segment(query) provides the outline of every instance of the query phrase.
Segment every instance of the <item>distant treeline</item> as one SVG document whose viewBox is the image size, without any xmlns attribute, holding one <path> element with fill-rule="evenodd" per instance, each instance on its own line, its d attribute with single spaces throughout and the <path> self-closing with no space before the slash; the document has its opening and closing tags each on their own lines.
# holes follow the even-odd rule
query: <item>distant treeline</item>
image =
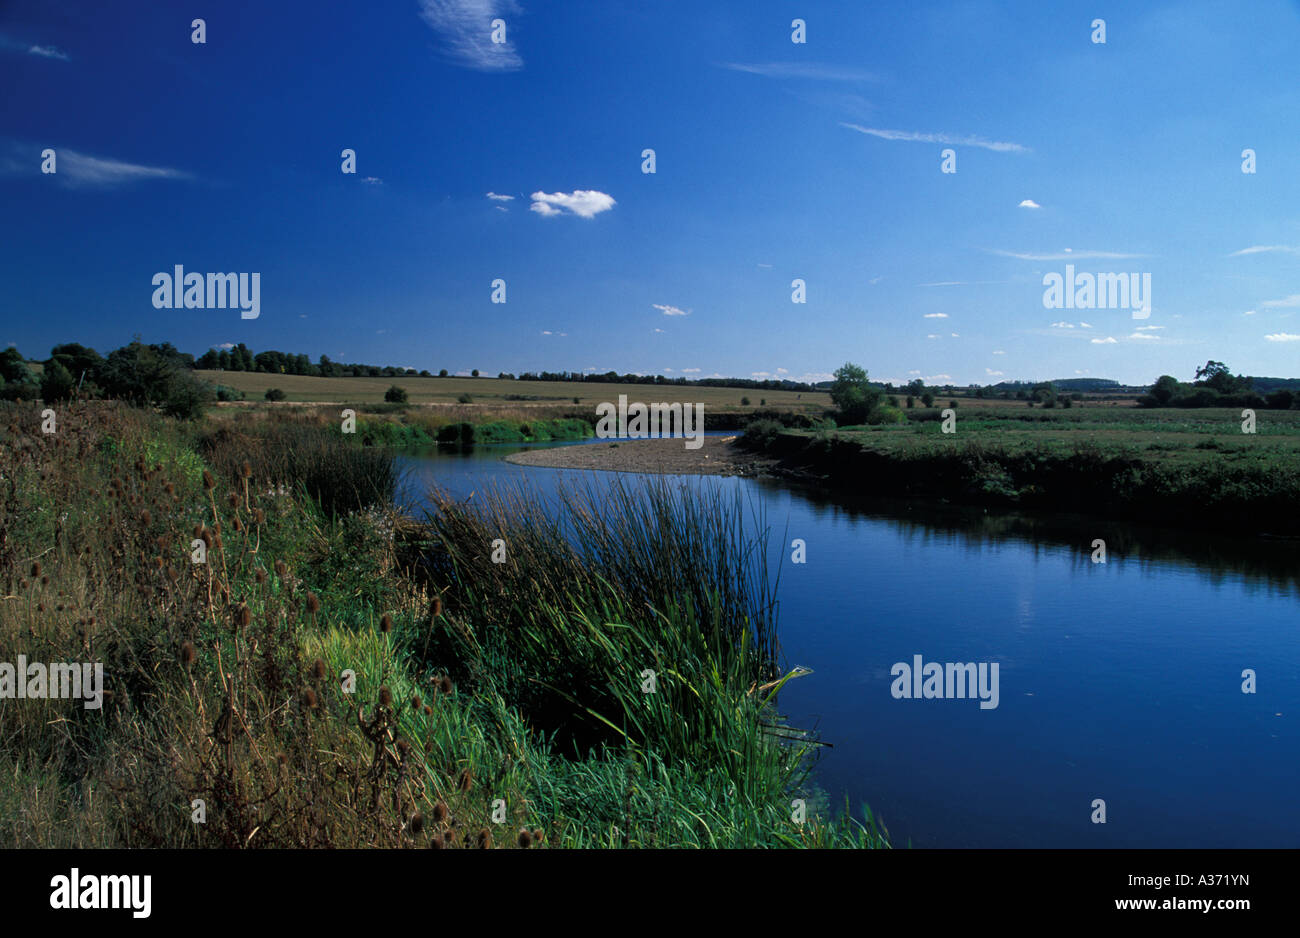
<svg viewBox="0 0 1300 938">
<path fill-rule="evenodd" d="M 1184 408 L 1231 407 L 1284 410 L 1300 407 L 1300 379 L 1257 378 L 1246 376 L 1234 375 L 1224 363 L 1211 360 L 1202 367 L 1196 369 L 1194 381 L 1189 384 L 1169 375 L 1161 375 L 1151 388 L 1149 393 L 1138 398 L 1139 407 L 1180 407 Z"/>
</svg>

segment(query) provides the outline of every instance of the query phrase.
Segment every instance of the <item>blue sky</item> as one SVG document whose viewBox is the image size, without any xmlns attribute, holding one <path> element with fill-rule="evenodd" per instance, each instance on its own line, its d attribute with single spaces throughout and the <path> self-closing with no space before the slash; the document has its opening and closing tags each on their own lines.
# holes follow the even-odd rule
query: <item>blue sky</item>
<svg viewBox="0 0 1300 938">
<path fill-rule="evenodd" d="M 131 0 L 109 4 L 10 0 L 0 9 L 0 341 L 42 358 L 56 342 L 79 341 L 106 351 L 139 335 L 196 353 L 224 343 L 451 372 L 569 370 L 822 379 L 847 359 L 866 365 L 873 378 L 957 383 L 1092 376 L 1142 384 L 1167 371 L 1183 379 L 1210 357 L 1248 374 L 1297 376 L 1300 347 L 1300 5 L 1293 2 L 1072 3 L 544 2 L 485 0 L 389 0 L 383 3 L 211 2 L 185 11 Z M 261 273 L 261 315 L 248 321 L 231 309 L 154 309 L 152 277 L 179 264 L 188 271 Z M 1127 309 L 1044 309 L 1043 276 L 1078 272 L 1151 274 L 1152 314 L 1137 321 Z M 57 151 L 58 173 L 41 174 L 41 150 Z M 191 42 L 192 17 L 205 17 L 206 44 Z M 342 149 L 356 150 L 357 173 L 340 172 Z M 642 174 L 642 149 L 656 150 L 657 173 Z M 492 19 L 506 21 L 506 44 L 490 42 Z M 507 303 L 491 303 L 493 279 L 507 281 Z M 941 150 L 956 151 L 956 173 L 941 173 Z M 806 43 L 791 42 L 793 18 L 806 20 Z M 807 303 L 791 303 L 793 279 L 805 280 Z M 1106 19 L 1106 44 L 1092 42 L 1094 18 Z M 1241 172 L 1245 148 L 1256 151 L 1257 172 Z"/>
</svg>

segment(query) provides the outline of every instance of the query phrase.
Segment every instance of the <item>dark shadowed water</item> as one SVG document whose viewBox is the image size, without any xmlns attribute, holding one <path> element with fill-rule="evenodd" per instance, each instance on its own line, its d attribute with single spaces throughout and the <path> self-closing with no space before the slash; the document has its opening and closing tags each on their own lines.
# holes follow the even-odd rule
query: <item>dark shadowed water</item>
<svg viewBox="0 0 1300 938">
<path fill-rule="evenodd" d="M 817 777 L 833 803 L 870 804 L 899 845 L 950 847 L 1300 847 L 1300 542 L 1215 538 L 1064 517 L 1048 519 L 897 503 L 855 502 L 764 480 L 682 478 L 683 484 L 734 487 L 763 503 L 771 537 L 773 574 L 780 563 L 780 637 L 787 664 L 812 668 L 815 673 L 788 684 L 779 700 L 792 725 L 816 729 L 827 743 Z M 548 493 L 564 477 L 608 483 L 611 473 L 577 473 L 509 465 L 500 458 L 524 446 L 406 456 L 406 496 L 415 502 L 432 481 L 459 496 L 522 479 Z M 998 662 L 998 706 L 982 710 L 979 699 L 895 699 L 890 668 L 917 655 L 925 662 Z M 790 544 L 796 537 L 806 543 L 806 563 L 792 564 Z M 1089 559 L 1096 537 L 1107 542 L 1107 563 Z M 1256 671 L 1257 693 L 1242 693 L 1245 669 Z M 1105 800 L 1106 824 L 1092 824 L 1095 799 Z"/>
</svg>

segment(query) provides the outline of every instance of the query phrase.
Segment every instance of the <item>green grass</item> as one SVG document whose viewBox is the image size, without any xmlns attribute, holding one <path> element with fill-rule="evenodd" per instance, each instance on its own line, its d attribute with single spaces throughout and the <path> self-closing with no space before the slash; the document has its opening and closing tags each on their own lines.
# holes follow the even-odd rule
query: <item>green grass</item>
<svg viewBox="0 0 1300 938">
<path fill-rule="evenodd" d="M 38 407 L 3 404 L 0 431 L 0 660 L 102 660 L 110 693 L 101 712 L 84 710 L 78 701 L 0 701 L 0 844 L 32 847 L 367 847 L 515 845 L 519 827 L 540 833 L 546 846 L 889 846 L 874 818 L 834 817 L 810 783 L 815 740 L 784 725 L 775 699 L 787 675 L 777 667 L 775 605 L 761 549 L 739 537 L 738 505 L 690 499 L 667 488 L 570 493 L 558 528 L 535 500 L 478 500 L 474 508 L 444 499 L 426 526 L 398 516 L 382 497 L 391 482 L 391 458 L 341 438 L 337 426 L 302 415 L 237 424 L 221 419 L 193 427 L 119 404 L 75 404 L 61 411 L 58 435 L 41 435 Z M 789 817 L 796 796 L 813 808 L 802 826 Z M 508 542 L 506 565 L 490 563 L 494 538 Z M 207 823 L 190 822 L 191 799 L 207 802 Z M 208 543 L 206 563 L 191 564 L 191 541 Z M 655 694 L 641 692 L 647 666 L 659 675 Z M 490 817 L 497 798 L 506 803 L 506 825 Z M 353 694 L 339 683 L 346 670 L 357 677 Z"/>
</svg>

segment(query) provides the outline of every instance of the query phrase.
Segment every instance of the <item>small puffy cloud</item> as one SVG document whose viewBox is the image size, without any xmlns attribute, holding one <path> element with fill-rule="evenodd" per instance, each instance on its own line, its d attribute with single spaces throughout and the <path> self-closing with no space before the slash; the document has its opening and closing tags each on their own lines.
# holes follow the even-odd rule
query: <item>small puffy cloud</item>
<svg viewBox="0 0 1300 938">
<path fill-rule="evenodd" d="M 228 342 L 222 343 L 216 346 L 216 348 L 224 350 L 230 350 L 236 347 L 235 343 Z"/>
<path fill-rule="evenodd" d="M 1300 341 L 1300 334 L 1282 333 L 1266 334 L 1265 339 L 1270 342 L 1291 342 Z"/>
<path fill-rule="evenodd" d="M 571 193 L 558 192 L 549 194 L 542 191 L 532 193 L 530 209 L 546 217 L 567 214 L 589 219 L 600 213 L 610 210 L 617 203 L 609 194 L 593 190 L 575 190 Z"/>
<path fill-rule="evenodd" d="M 652 304 L 652 307 L 659 310 L 666 316 L 684 316 L 689 315 L 689 311 L 671 305 L 659 304 Z"/>
<path fill-rule="evenodd" d="M 1003 371 L 991 369 L 986 367 L 985 371 L 987 376 L 996 377 L 1005 376 Z"/>
<path fill-rule="evenodd" d="M 1145 332 L 1134 332 L 1127 337 L 1131 339 L 1146 340 L 1158 340 L 1160 336 Z"/>
<path fill-rule="evenodd" d="M 961 336 L 960 335 L 956 333 L 950 333 L 950 337 L 956 338 Z"/>
<path fill-rule="evenodd" d="M 950 381 L 952 380 L 950 375 L 946 374 L 939 374 L 937 375 L 927 376 L 923 379 L 927 382 Z"/>
<path fill-rule="evenodd" d="M 788 374 L 788 370 L 784 368 L 778 367 L 775 372 L 780 375 L 784 375 Z"/>
<path fill-rule="evenodd" d="M 702 370 L 699 368 L 684 368 L 680 370 L 684 373 L 698 373 Z"/>
<path fill-rule="evenodd" d="M 1041 208 L 1040 205 L 1031 199 L 1025 199 L 1020 202 L 1018 206 L 1022 208 L 1037 209 Z"/>
<path fill-rule="evenodd" d="M 1092 328 L 1091 324 L 1080 320 L 1079 327 L 1082 328 Z"/>
<path fill-rule="evenodd" d="M 492 192 L 486 193 L 486 197 L 491 200 L 508 202 L 514 200 L 515 196 L 499 194 Z"/>
<path fill-rule="evenodd" d="M 761 371 L 757 372 L 751 372 L 751 377 L 758 379 L 766 379 L 771 377 L 771 373 L 766 371 Z"/>
<path fill-rule="evenodd" d="M 1248 316 L 1256 315 L 1256 310 L 1248 310 L 1243 313 L 1243 315 Z"/>
<path fill-rule="evenodd" d="M 929 314 L 924 314 L 923 318 L 932 319 L 940 319 L 949 318 L 948 314 L 944 313 L 933 313 Z"/>
<path fill-rule="evenodd" d="M 991 352 L 994 355 L 1004 355 L 1007 353 L 1003 350 L 995 350 Z"/>
<path fill-rule="evenodd" d="M 943 337 L 939 334 L 929 334 L 925 337 L 928 339 L 939 339 Z"/>
<path fill-rule="evenodd" d="M 1053 322 L 1051 325 L 1052 328 L 1063 329 L 1072 329 L 1076 328 L 1075 324 L 1064 321 L 1060 321 L 1058 322 Z"/>
<path fill-rule="evenodd" d="M 1113 337 L 1108 336 L 1104 338 L 1094 338 L 1090 340 L 1092 344 L 1117 344 L 1118 340 Z"/>
<path fill-rule="evenodd" d="M 663 329 L 657 327 L 653 329 L 654 334 L 655 333 L 664 333 L 667 331 Z"/>
<path fill-rule="evenodd" d="M 922 373 L 918 370 L 909 370 L 908 373 L 910 375 L 919 375 Z"/>
</svg>

